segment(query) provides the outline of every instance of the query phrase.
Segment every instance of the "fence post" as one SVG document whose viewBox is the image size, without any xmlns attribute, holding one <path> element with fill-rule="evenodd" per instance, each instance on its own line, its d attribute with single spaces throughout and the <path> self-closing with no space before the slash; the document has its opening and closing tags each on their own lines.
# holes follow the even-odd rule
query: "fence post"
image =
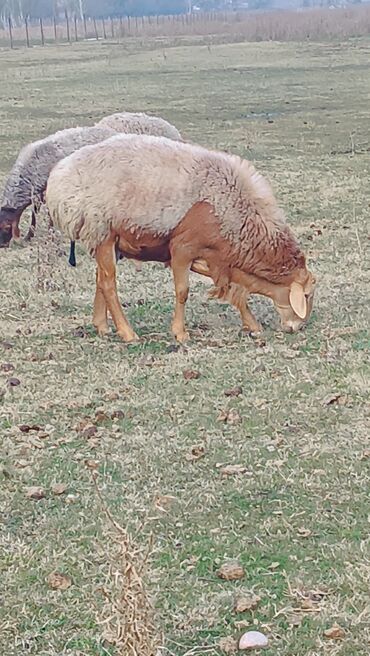
<svg viewBox="0 0 370 656">
<path fill-rule="evenodd" d="M 95 35 L 97 41 L 99 38 L 97 27 L 96 20 L 94 16 L 93 20 Z"/>
<path fill-rule="evenodd" d="M 41 16 L 39 20 L 40 24 L 40 29 L 41 41 L 41 45 L 44 46 L 45 44 L 44 34 L 43 27 L 42 19 Z"/>
<path fill-rule="evenodd" d="M 124 29 L 122 16 L 119 17 L 120 33 L 120 34 L 121 39 L 124 35 Z"/>
<path fill-rule="evenodd" d="M 105 25 L 105 21 L 103 17 L 102 20 L 102 24 L 103 32 L 103 36 L 106 41 L 107 38 Z"/>
<path fill-rule="evenodd" d="M 67 9 L 65 9 L 65 17 L 66 21 L 67 35 L 68 42 L 71 43 L 70 32 L 69 21 Z"/>
<path fill-rule="evenodd" d="M 29 35 L 28 24 L 28 20 L 26 15 L 24 19 L 25 23 L 26 41 L 28 49 L 30 46 Z"/>
<path fill-rule="evenodd" d="M 57 25 L 55 16 L 53 17 L 53 21 L 54 37 L 55 43 L 57 43 Z"/>
<path fill-rule="evenodd" d="M 110 18 L 111 28 L 111 36 L 113 40 L 115 36 L 114 27 L 114 23 L 113 18 Z"/>
<path fill-rule="evenodd" d="M 131 30 L 131 23 L 130 16 L 127 16 L 127 22 L 128 34 L 130 34 Z"/>
<path fill-rule="evenodd" d="M 12 27 L 12 23 L 10 15 L 8 18 L 9 35 L 10 41 L 10 46 L 12 50 L 13 48 L 13 40 Z"/>
</svg>

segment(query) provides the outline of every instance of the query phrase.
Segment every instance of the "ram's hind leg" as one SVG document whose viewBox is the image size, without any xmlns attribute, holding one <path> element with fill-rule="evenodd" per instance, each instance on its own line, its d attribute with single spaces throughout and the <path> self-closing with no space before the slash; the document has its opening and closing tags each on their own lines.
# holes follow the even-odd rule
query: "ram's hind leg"
<svg viewBox="0 0 370 656">
<path fill-rule="evenodd" d="M 96 251 L 97 271 L 97 292 L 95 297 L 94 310 L 94 319 L 100 320 L 100 326 L 104 326 L 104 310 L 100 295 L 102 294 L 117 330 L 118 334 L 124 341 L 129 342 L 138 340 L 138 336 L 134 332 L 124 315 L 118 298 L 116 284 L 116 261 L 115 244 L 114 239 L 110 238 L 97 247 Z"/>
<path fill-rule="evenodd" d="M 36 229 L 36 210 L 33 206 L 31 214 L 31 224 L 27 234 L 25 238 L 25 241 L 29 241 L 34 237 Z"/>
<path fill-rule="evenodd" d="M 104 294 L 99 284 L 98 268 L 96 271 L 96 290 L 94 302 L 93 319 L 93 324 L 97 331 L 100 336 L 106 335 L 108 331 L 108 318 L 107 305 L 105 299 Z"/>
<path fill-rule="evenodd" d="M 172 324 L 172 331 L 177 341 L 183 344 L 189 337 L 185 327 L 185 306 L 189 292 L 189 274 L 191 263 L 189 256 L 184 254 L 179 251 L 174 250 L 171 254 L 171 264 L 173 273 L 176 297 L 175 308 Z"/>
</svg>

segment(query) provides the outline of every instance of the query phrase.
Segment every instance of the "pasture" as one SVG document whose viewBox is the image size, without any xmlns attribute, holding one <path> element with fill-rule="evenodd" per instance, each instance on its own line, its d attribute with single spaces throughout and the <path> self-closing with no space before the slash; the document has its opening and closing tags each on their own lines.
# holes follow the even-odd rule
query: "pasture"
<svg viewBox="0 0 370 656">
<path fill-rule="evenodd" d="M 269 302 L 256 296 L 251 305 L 266 331 L 258 340 L 240 334 L 239 318 L 232 308 L 207 300 L 207 284 L 193 275 L 187 313 L 191 342 L 178 349 L 169 335 L 174 291 L 169 269 L 146 263 L 138 274 L 130 262 L 119 263 L 119 293 L 130 321 L 143 340 L 127 347 L 112 333 L 105 339 L 97 338 L 91 323 L 95 279 L 94 262 L 78 247 L 76 271 L 67 265 L 68 243 L 48 234 L 46 222 L 40 222 L 34 242 L 0 250 L 0 298 L 1 564 L 0 651 L 8 656 L 129 656 L 112 644 L 103 620 L 110 614 L 100 588 L 114 588 L 115 546 L 109 521 L 100 506 L 90 471 L 95 468 L 101 493 L 112 514 L 144 549 L 151 533 L 153 542 L 149 566 L 149 587 L 165 637 L 165 656 L 221 655 L 220 640 L 254 627 L 270 637 L 266 656 L 368 656 L 370 645 L 369 612 L 369 354 L 370 242 L 369 238 L 370 174 L 369 153 L 370 43 L 367 39 L 328 43 L 273 43 L 203 45 L 199 40 L 168 48 L 152 41 L 144 47 L 99 43 L 0 52 L 0 179 L 1 187 L 21 145 L 63 127 L 93 123 L 104 115 L 119 110 L 148 111 L 172 121 L 188 139 L 250 158 L 270 180 L 320 282 L 313 315 L 307 330 L 293 336 L 280 333 L 275 312 Z M 246 570 L 243 580 L 221 581 L 216 572 L 227 559 L 237 559 Z M 237 594 L 260 596 L 256 609 L 236 614 L 233 603 Z M 49 576 L 55 570 L 71 578 L 72 584 L 65 590 L 51 590 Z M 44 489 L 39 501 L 26 496 L 32 485 Z M 337 640 L 325 635 L 336 623 L 341 629 Z M 223 474 L 226 465 L 240 465 L 240 473 Z"/>
</svg>

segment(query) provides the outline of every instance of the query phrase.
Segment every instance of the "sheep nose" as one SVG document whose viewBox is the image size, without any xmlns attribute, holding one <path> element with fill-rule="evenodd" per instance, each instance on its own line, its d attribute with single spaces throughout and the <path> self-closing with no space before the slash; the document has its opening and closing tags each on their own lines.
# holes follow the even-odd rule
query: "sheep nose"
<svg viewBox="0 0 370 656">
<path fill-rule="evenodd" d="M 303 324 L 302 322 L 294 322 L 293 321 L 286 323 L 282 324 L 282 329 L 283 327 L 284 332 L 291 334 L 296 332 L 300 330 L 302 328 Z"/>
</svg>

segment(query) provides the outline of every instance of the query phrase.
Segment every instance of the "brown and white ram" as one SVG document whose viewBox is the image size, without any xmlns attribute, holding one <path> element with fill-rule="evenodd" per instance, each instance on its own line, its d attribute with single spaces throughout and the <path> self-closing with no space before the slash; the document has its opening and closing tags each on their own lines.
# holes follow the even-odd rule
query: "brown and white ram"
<svg viewBox="0 0 370 656">
<path fill-rule="evenodd" d="M 118 333 L 125 342 L 138 339 L 124 315 L 117 295 L 115 251 L 116 246 L 126 257 L 144 261 L 157 261 L 171 264 L 175 283 L 176 303 L 172 329 L 177 340 L 183 342 L 187 337 L 184 321 L 184 311 L 189 289 L 189 270 L 193 270 L 213 278 L 218 297 L 231 302 L 240 311 L 244 328 L 255 332 L 261 328 L 245 303 L 249 292 L 271 297 L 280 316 L 282 327 L 289 331 L 296 331 L 308 320 L 312 308 L 315 280 L 307 268 L 304 255 L 275 199 L 269 184 L 248 161 L 220 152 L 210 151 L 198 146 L 150 136 L 118 135 L 100 144 L 83 148 L 56 165 L 49 178 L 46 195 L 46 202 L 54 224 L 72 240 L 79 240 L 97 260 L 96 293 L 94 307 L 94 324 L 101 335 L 107 332 L 107 309 L 111 314 Z"/>
</svg>

